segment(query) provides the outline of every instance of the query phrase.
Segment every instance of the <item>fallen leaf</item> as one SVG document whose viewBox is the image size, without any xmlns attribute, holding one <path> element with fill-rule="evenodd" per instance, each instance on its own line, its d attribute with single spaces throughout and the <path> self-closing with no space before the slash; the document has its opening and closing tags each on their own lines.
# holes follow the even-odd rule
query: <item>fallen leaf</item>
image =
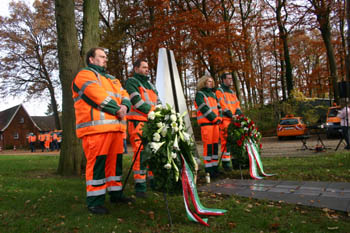
<svg viewBox="0 0 350 233">
<path fill-rule="evenodd" d="M 148 213 L 151 220 L 154 220 L 154 212 L 153 211 L 149 211 Z"/>
<path fill-rule="evenodd" d="M 249 208 L 253 208 L 253 205 L 252 204 L 248 204 L 247 207 Z"/>
<path fill-rule="evenodd" d="M 117 220 L 120 224 L 121 223 L 125 221 L 121 218 L 117 218 Z"/>
<path fill-rule="evenodd" d="M 233 222 L 229 222 L 228 224 L 231 229 L 236 227 L 237 224 Z"/>
<path fill-rule="evenodd" d="M 336 230 L 340 227 L 336 226 L 334 227 L 327 227 L 328 230 Z"/>
<path fill-rule="evenodd" d="M 275 230 L 279 229 L 280 225 L 279 223 L 273 223 L 269 225 L 269 227 L 271 230 Z"/>
<path fill-rule="evenodd" d="M 251 212 L 251 210 L 247 209 L 243 209 L 247 212 Z"/>
</svg>

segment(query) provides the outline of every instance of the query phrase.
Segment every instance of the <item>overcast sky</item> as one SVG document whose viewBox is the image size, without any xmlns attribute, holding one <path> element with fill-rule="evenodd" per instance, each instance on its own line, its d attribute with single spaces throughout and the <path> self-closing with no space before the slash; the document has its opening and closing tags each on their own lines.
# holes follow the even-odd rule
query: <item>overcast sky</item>
<svg viewBox="0 0 350 233">
<path fill-rule="evenodd" d="M 31 116 L 44 116 L 47 109 L 47 107 L 48 101 L 38 100 L 33 100 L 29 102 L 24 102 L 24 97 L 19 96 L 19 97 L 14 98 L 10 97 L 5 99 L 1 98 L 0 99 L 0 111 L 2 111 L 22 103 L 27 111 Z M 8 5 L 11 0 L 0 0 L 0 15 L 3 16 L 9 16 Z M 35 1 L 33 0 L 21 0 L 30 4 L 31 4 Z"/>
</svg>

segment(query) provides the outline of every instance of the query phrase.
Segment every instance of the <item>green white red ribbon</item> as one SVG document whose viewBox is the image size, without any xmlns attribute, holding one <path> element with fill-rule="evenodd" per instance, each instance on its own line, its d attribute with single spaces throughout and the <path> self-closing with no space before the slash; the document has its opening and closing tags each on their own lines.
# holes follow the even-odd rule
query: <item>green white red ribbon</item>
<svg viewBox="0 0 350 233">
<path fill-rule="evenodd" d="M 258 168 L 263 176 L 272 176 L 275 174 L 269 174 L 265 173 L 263 169 L 263 165 L 257 148 L 254 142 L 252 142 L 249 138 L 248 140 L 245 144 L 245 145 L 249 159 L 249 164 L 250 176 L 254 179 L 263 179 L 263 177 L 259 176 L 258 172 Z"/>
<path fill-rule="evenodd" d="M 199 199 L 192 172 L 189 167 L 182 155 L 181 157 L 182 159 L 182 184 L 184 200 L 186 210 L 188 218 L 192 221 L 201 223 L 202 224 L 206 226 L 210 225 L 206 222 L 209 220 L 205 218 L 203 219 L 199 216 L 196 214 L 207 215 L 222 215 L 227 211 L 222 209 L 217 209 L 207 208 L 202 205 Z M 191 200 L 196 212 L 195 214 L 190 208 L 189 205 L 189 195 L 191 198 Z"/>
</svg>

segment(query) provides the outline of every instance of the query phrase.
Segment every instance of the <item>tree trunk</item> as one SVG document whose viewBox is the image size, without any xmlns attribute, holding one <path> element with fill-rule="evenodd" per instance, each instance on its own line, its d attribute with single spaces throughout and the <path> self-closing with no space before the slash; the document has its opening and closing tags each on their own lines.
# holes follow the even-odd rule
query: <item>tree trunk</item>
<svg viewBox="0 0 350 233">
<path fill-rule="evenodd" d="M 326 48 L 327 54 L 327 60 L 328 58 L 330 72 L 329 83 L 331 83 L 333 87 L 334 99 L 338 104 L 339 102 L 339 92 L 337 84 L 337 73 L 336 60 L 333 48 L 331 41 L 331 29 L 329 20 L 331 8 L 330 2 L 324 0 L 320 1 L 313 0 L 312 3 L 314 7 L 316 16 L 317 16 L 317 20 L 319 24 L 322 37 Z"/>
<path fill-rule="evenodd" d="M 93 47 L 99 46 L 98 45 L 100 40 L 99 21 L 99 0 L 84 0 L 83 9 L 84 14 L 83 19 L 83 38 L 81 56 L 83 58 L 85 58 L 87 51 Z"/>
<path fill-rule="evenodd" d="M 280 39 L 283 46 L 284 56 L 284 60 L 286 67 L 286 75 L 285 73 L 286 80 L 286 84 L 288 96 L 290 99 L 293 88 L 293 84 L 292 65 L 290 59 L 288 44 L 288 33 L 282 21 L 281 16 L 281 11 L 282 7 L 285 7 L 285 1 L 281 2 L 281 0 L 280 0 L 276 2 L 278 3 L 276 10 L 276 18 L 279 30 L 280 35 Z"/>
<path fill-rule="evenodd" d="M 61 130 L 61 126 L 58 113 L 57 104 L 55 96 L 55 94 L 53 86 L 48 86 L 48 89 L 50 94 L 51 104 L 52 108 L 55 121 L 55 129 L 60 130 Z"/>
<path fill-rule="evenodd" d="M 59 70 L 62 89 L 62 108 L 63 138 L 58 169 L 58 173 L 64 175 L 80 175 L 82 171 L 83 154 L 80 140 L 75 136 L 75 120 L 74 103 L 72 98 L 71 85 L 73 79 L 82 65 L 82 61 L 80 55 L 78 46 L 77 33 L 75 25 L 74 4 L 74 0 L 55 0 L 55 12 L 57 27 L 58 42 L 57 40 L 58 50 Z"/>
</svg>

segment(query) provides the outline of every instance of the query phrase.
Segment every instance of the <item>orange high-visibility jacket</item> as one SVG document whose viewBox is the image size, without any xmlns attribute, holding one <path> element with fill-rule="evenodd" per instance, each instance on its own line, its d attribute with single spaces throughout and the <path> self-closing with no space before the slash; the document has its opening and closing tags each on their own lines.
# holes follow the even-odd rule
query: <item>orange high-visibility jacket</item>
<svg viewBox="0 0 350 233">
<path fill-rule="evenodd" d="M 36 142 L 36 136 L 34 135 L 29 135 L 28 137 L 28 141 L 29 143 L 32 142 Z"/>
<path fill-rule="evenodd" d="M 45 140 L 45 134 L 39 134 L 38 139 L 40 140 L 38 141 L 44 142 Z"/>
<path fill-rule="evenodd" d="M 73 81 L 72 88 L 76 119 L 76 135 L 80 138 L 86 135 L 107 132 L 126 131 L 126 120 L 117 118 L 116 114 L 119 110 L 121 104 L 126 105 L 130 110 L 130 105 L 129 96 L 126 90 L 123 89 L 118 79 L 108 75 L 104 76 L 95 70 L 91 64 L 89 67 L 80 71 Z"/>
<path fill-rule="evenodd" d="M 227 118 L 231 119 L 233 114 L 235 114 L 237 109 L 240 109 L 240 103 L 233 91 L 227 87 L 222 84 L 221 85 L 216 91 L 216 95 L 219 101 L 223 114 L 223 118 Z"/>
<path fill-rule="evenodd" d="M 195 107 L 197 110 L 197 121 L 199 125 L 204 124 L 213 124 L 218 120 L 222 120 L 220 111 L 220 107 L 214 93 L 210 94 L 215 96 L 211 96 L 203 90 L 197 92 L 196 96 Z M 205 109 L 204 111 L 202 110 Z"/>
<path fill-rule="evenodd" d="M 155 87 L 149 82 L 151 89 L 146 88 L 137 78 L 133 77 L 129 79 L 132 80 L 136 83 L 138 84 L 138 93 L 136 92 L 130 93 L 130 98 L 132 99 L 135 95 L 139 95 L 141 98 L 138 103 L 132 105 L 130 111 L 127 115 L 127 119 L 129 120 L 146 121 L 148 120 L 148 114 L 149 112 L 154 110 L 156 105 L 161 103 L 160 102 Z M 141 111 L 140 108 L 141 108 L 146 104 L 147 104 L 151 106 L 150 111 L 147 113 Z"/>
</svg>

